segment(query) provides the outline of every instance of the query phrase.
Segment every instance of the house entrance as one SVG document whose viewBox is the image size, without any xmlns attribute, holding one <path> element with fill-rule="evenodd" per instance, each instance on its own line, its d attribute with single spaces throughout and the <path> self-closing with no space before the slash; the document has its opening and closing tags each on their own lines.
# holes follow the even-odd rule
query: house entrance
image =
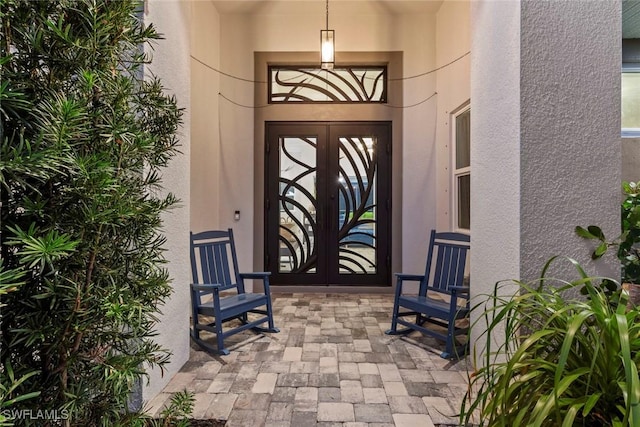
<svg viewBox="0 0 640 427">
<path fill-rule="evenodd" d="M 266 197 L 265 210 L 266 238 L 265 242 L 266 270 L 272 272 L 271 281 L 272 285 L 390 285 L 390 276 L 391 126 L 389 122 L 269 122 L 266 125 Z"/>
</svg>

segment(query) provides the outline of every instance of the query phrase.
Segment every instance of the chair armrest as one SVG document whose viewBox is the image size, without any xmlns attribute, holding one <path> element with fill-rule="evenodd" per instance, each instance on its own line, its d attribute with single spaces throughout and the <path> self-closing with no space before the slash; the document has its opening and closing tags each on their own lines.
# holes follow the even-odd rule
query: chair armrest
<svg viewBox="0 0 640 427">
<path fill-rule="evenodd" d="M 199 291 L 208 291 L 212 292 L 219 291 L 223 291 L 229 289 L 231 289 L 235 287 L 235 285 L 227 285 L 227 286 L 220 284 L 190 284 L 192 290 Z"/>
<path fill-rule="evenodd" d="M 249 273 L 240 273 L 241 278 L 254 279 L 263 279 L 271 275 L 271 272 L 253 272 Z"/>
<path fill-rule="evenodd" d="M 239 275 L 242 280 L 247 279 L 261 279 L 264 289 L 264 293 L 269 296 L 270 292 L 270 282 L 269 278 L 272 272 L 253 272 L 251 273 L 240 273 Z"/>
<path fill-rule="evenodd" d="M 424 275 L 414 275 L 410 274 L 396 273 L 396 277 L 400 280 L 405 281 L 420 281 L 424 279 Z"/>
<path fill-rule="evenodd" d="M 453 292 L 461 294 L 469 294 L 470 292 L 470 287 L 466 286 L 450 286 L 449 289 Z"/>
<path fill-rule="evenodd" d="M 224 286 L 220 284 L 190 284 L 190 285 L 193 290 L 204 291 L 211 291 L 216 290 L 214 289 L 221 290 Z"/>
<path fill-rule="evenodd" d="M 401 273 L 394 273 L 397 278 L 395 297 L 397 301 L 397 298 L 402 295 L 402 291 L 403 285 L 405 281 L 415 281 L 419 282 L 424 279 L 424 275 L 405 274 Z"/>
<path fill-rule="evenodd" d="M 469 309 L 470 299 L 470 287 L 466 286 L 449 286 L 449 291 L 451 292 L 450 309 L 451 313 L 456 312 L 462 307 L 458 305 L 458 300 L 459 298 L 464 301 L 466 301 L 466 308 Z"/>
</svg>

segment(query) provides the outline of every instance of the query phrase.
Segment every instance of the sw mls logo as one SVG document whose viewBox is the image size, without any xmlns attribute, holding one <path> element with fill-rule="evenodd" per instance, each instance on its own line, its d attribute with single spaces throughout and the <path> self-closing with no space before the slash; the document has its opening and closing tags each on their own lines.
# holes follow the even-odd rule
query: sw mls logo
<svg viewBox="0 0 640 427">
<path fill-rule="evenodd" d="M 25 409 L 17 410 L 2 410 L 1 413 L 6 418 L 15 420 L 19 419 L 28 420 L 64 420 L 69 419 L 69 411 L 65 409 L 61 410 L 37 410 Z"/>
</svg>

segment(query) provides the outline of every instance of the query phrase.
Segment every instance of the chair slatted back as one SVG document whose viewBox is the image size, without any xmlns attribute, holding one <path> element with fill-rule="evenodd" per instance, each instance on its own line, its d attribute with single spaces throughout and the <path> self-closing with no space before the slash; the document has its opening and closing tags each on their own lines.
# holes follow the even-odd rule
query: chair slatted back
<svg viewBox="0 0 640 427">
<path fill-rule="evenodd" d="M 231 287 L 237 287 L 239 292 L 244 292 L 244 288 L 243 283 L 239 276 L 239 274 L 232 229 L 225 230 L 207 231 L 199 233 L 190 233 L 191 247 L 191 256 L 192 278 L 194 284 L 218 284 Z"/>
<path fill-rule="evenodd" d="M 437 233 L 432 229 L 431 234 L 425 274 L 425 279 L 421 282 L 419 291 L 420 295 L 426 295 L 427 287 L 430 287 L 446 293 L 450 293 L 449 286 L 462 286 L 464 281 L 465 271 L 468 253 L 470 246 L 470 236 L 462 233 L 447 232 Z"/>
</svg>

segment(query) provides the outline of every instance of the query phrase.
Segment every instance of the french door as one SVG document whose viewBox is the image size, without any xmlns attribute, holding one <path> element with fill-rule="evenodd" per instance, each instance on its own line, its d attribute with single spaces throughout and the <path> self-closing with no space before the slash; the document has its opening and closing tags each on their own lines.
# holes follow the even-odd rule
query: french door
<svg viewBox="0 0 640 427">
<path fill-rule="evenodd" d="M 391 122 L 268 122 L 266 126 L 266 195 L 265 212 L 266 236 L 265 240 L 266 270 L 272 272 L 271 281 L 273 285 L 390 285 L 390 256 Z"/>
</svg>

